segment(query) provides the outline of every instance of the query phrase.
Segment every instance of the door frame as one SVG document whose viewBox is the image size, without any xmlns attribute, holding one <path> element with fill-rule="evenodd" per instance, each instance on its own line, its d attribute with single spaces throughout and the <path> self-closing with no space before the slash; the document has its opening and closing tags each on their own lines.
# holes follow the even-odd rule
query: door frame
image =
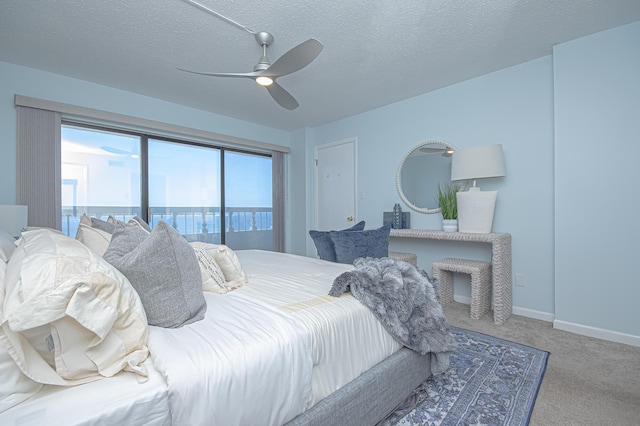
<svg viewBox="0 0 640 426">
<path fill-rule="evenodd" d="M 315 229 L 318 229 L 319 205 L 318 199 L 319 191 L 318 185 L 319 181 L 317 164 L 318 160 L 318 150 L 329 148 L 335 146 L 347 144 L 352 144 L 354 157 L 353 158 L 354 181 L 353 184 L 354 208 L 354 223 L 357 223 L 358 219 L 358 189 L 357 185 L 358 179 L 358 150 L 357 137 L 350 137 L 348 138 L 320 145 L 316 145 L 314 148 L 314 161 L 313 165 L 314 169 L 314 202 L 315 206 L 314 217 Z"/>
</svg>

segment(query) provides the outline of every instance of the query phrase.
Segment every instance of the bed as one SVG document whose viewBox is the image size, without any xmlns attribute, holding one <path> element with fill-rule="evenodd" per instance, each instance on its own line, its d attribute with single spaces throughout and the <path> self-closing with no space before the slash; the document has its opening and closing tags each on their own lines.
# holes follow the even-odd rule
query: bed
<svg viewBox="0 0 640 426">
<path fill-rule="evenodd" d="M 29 264 L 34 252 L 20 253 L 18 249 L 0 264 L 2 322 L 0 352 L 0 379 L 19 376 L 19 382 L 28 383 L 0 407 L 0 425 L 54 424 L 69 425 L 125 424 L 130 425 L 260 424 L 279 425 L 373 425 L 384 419 L 414 389 L 430 375 L 430 357 L 402 347 L 386 330 L 371 311 L 347 293 L 338 298 L 327 295 L 335 277 L 354 267 L 301 256 L 257 250 L 233 250 L 227 249 L 244 276 L 245 285 L 232 284 L 227 292 L 202 291 L 207 309 L 202 318 L 175 329 L 150 325 L 138 343 L 125 352 L 121 370 L 115 374 L 95 372 L 84 378 L 63 378 L 61 383 L 43 385 L 27 378 L 35 374 L 27 367 L 20 372 L 3 370 L 21 355 L 14 353 L 20 343 L 11 343 L 8 317 L 15 320 L 7 311 L 10 293 L 15 291 L 16 264 Z M 81 267 L 110 268 L 109 264 L 82 243 L 51 230 L 38 229 L 25 238 L 42 237 L 45 242 L 35 248 L 46 253 L 48 261 L 58 263 L 72 255 L 91 259 Z M 121 297 L 128 316 L 141 306 Z M 122 279 L 120 272 L 108 270 L 115 278 Z"/>
</svg>

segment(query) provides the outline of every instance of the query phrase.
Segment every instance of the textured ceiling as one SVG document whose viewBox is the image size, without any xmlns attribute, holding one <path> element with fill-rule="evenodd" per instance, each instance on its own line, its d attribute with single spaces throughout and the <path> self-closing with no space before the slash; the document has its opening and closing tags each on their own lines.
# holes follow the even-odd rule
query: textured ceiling
<svg viewBox="0 0 640 426">
<path fill-rule="evenodd" d="M 239 0 L 229 1 L 197 0 L 202 4 L 256 31 L 270 31 L 276 40 L 267 53 L 272 62 L 292 47 L 312 37 L 321 41 L 325 47 L 319 57 L 305 69 L 277 80 L 301 103 L 298 109 L 291 111 L 279 107 L 264 89 L 247 79 L 214 78 L 180 72 L 177 68 L 216 72 L 250 72 L 261 55 L 261 49 L 251 34 L 179 0 L 0 0 L 0 60 L 93 82 L 277 128 L 289 130 L 322 124 L 415 96 L 499 69 L 551 54 L 553 45 L 624 24 L 640 20 L 640 0 L 345 0 L 341 1 L 281 0 Z"/>
</svg>

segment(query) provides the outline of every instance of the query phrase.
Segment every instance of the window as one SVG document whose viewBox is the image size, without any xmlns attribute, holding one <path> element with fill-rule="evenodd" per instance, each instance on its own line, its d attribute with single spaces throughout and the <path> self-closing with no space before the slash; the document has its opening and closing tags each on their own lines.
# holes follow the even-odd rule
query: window
<svg viewBox="0 0 640 426">
<path fill-rule="evenodd" d="M 149 141 L 148 149 L 149 155 L 149 222 L 152 227 L 160 220 L 165 220 L 189 239 L 195 239 L 220 244 L 222 238 L 220 213 L 221 209 L 221 194 L 220 149 L 200 146 L 193 146 L 153 139 Z"/>
<path fill-rule="evenodd" d="M 246 247 L 269 250 L 272 245 L 272 235 L 270 231 L 273 227 L 272 206 L 272 158 L 248 153 L 224 151 L 225 199 L 226 235 L 228 245 L 232 247 Z"/>
<path fill-rule="evenodd" d="M 234 249 L 273 249 L 273 219 L 272 156 L 263 154 L 157 138 L 142 134 L 133 134 L 107 129 L 88 127 L 68 123 L 61 126 L 61 167 L 62 231 L 74 237 L 82 214 L 107 219 L 110 215 L 124 222 L 137 215 L 153 226 L 164 219 L 190 241 L 202 241 L 228 245 Z"/>
<path fill-rule="evenodd" d="M 137 136 L 103 130 L 63 125 L 61 132 L 62 221 L 62 230 L 66 235 L 75 236 L 80 218 L 84 214 L 106 220 L 110 214 L 121 220 L 127 220 L 136 215 L 141 216 L 141 175 L 140 138 Z"/>
</svg>

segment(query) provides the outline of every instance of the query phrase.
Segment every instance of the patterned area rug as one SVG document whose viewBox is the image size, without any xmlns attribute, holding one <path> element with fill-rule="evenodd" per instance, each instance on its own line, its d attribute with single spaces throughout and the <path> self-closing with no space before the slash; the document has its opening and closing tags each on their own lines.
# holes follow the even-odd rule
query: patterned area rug
<svg viewBox="0 0 640 426">
<path fill-rule="evenodd" d="M 430 378 L 417 388 L 380 426 L 453 425 L 488 425 L 497 426 L 528 425 L 537 395 L 546 367 L 549 353 L 541 350 L 456 327 L 451 328 L 460 347 L 450 360 L 450 369 L 441 375 Z"/>
</svg>

